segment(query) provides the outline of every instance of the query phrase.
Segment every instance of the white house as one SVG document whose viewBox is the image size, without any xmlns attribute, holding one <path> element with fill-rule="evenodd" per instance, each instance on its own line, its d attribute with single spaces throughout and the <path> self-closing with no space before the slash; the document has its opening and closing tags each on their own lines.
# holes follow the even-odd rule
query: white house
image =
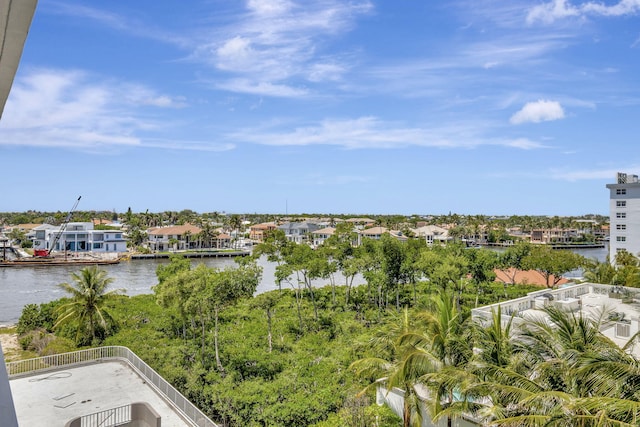
<svg viewBox="0 0 640 427">
<path fill-rule="evenodd" d="M 447 229 L 433 225 L 428 225 L 420 227 L 413 230 L 416 236 L 416 237 L 425 239 L 426 243 L 431 246 L 434 242 L 439 242 L 443 243 L 451 239 L 451 238 Z"/>
<path fill-rule="evenodd" d="M 65 229 L 61 233 L 61 227 L 46 228 L 35 230 L 35 236 L 33 242 L 33 246 L 34 250 L 48 250 L 51 252 L 100 252 L 104 253 L 109 252 L 127 252 L 126 241 L 121 230 L 95 230 L 92 222 L 70 222 Z"/>
<path fill-rule="evenodd" d="M 299 244 L 311 239 L 311 233 L 321 228 L 321 225 L 311 222 L 306 221 L 304 222 L 287 222 L 277 227 L 279 229 L 284 231 L 285 235 L 288 240 Z"/>
<path fill-rule="evenodd" d="M 313 247 L 317 247 L 323 244 L 326 239 L 330 238 L 334 234 L 336 229 L 333 227 L 326 227 L 312 232 L 313 240 Z"/>
</svg>

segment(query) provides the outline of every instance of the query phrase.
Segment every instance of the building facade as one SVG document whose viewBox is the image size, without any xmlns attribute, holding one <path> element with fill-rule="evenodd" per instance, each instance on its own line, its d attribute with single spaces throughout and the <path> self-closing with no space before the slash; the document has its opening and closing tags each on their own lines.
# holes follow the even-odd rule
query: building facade
<svg viewBox="0 0 640 427">
<path fill-rule="evenodd" d="M 610 191 L 610 238 L 609 253 L 611 263 L 615 262 L 615 257 L 618 252 L 622 251 L 626 251 L 636 256 L 640 256 L 640 183 L 637 175 L 622 173 L 617 173 L 617 183 L 605 185 Z"/>
<path fill-rule="evenodd" d="M 72 222 L 60 233 L 60 227 L 48 228 L 36 230 L 33 245 L 34 250 L 47 250 L 51 252 L 99 252 L 108 253 L 113 252 L 118 253 L 127 252 L 126 241 L 121 230 L 95 230 L 92 222 Z M 60 235 L 56 242 L 56 237 L 59 233 Z"/>
</svg>

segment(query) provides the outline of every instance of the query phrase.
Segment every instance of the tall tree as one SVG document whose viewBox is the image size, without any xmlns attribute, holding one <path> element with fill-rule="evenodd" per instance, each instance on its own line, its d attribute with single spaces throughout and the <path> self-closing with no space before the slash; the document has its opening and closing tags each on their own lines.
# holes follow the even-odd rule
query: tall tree
<svg viewBox="0 0 640 427">
<path fill-rule="evenodd" d="M 122 293 L 121 289 L 108 290 L 108 286 L 112 283 L 113 279 L 107 276 L 107 272 L 94 266 L 84 268 L 78 273 L 71 273 L 72 283 L 63 283 L 58 286 L 66 292 L 71 295 L 71 300 L 59 307 L 57 314 L 57 321 L 53 328 L 59 328 L 65 324 L 75 323 L 76 329 L 76 341 L 80 344 L 89 344 L 104 337 L 115 324 L 113 319 L 104 307 L 108 299 L 115 294 Z"/>
<path fill-rule="evenodd" d="M 551 288 L 555 287 L 562 278 L 563 275 L 584 265 L 584 257 L 571 251 L 565 250 L 556 250 L 547 245 L 535 245 L 527 255 L 522 260 L 523 269 L 534 270 L 540 273 L 544 279 L 547 287 Z"/>
</svg>

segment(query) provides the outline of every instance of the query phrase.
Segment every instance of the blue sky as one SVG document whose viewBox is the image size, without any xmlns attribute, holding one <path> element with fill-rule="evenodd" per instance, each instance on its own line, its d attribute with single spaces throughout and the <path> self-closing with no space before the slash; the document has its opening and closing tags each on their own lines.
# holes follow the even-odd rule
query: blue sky
<svg viewBox="0 0 640 427">
<path fill-rule="evenodd" d="M 155 211 L 190 209 L 201 212 L 428 214 L 573 215 L 608 212 L 608 193 L 604 184 L 613 182 L 617 171 L 640 174 L 640 67 L 640 0 L 590 1 L 453 0 L 444 2 L 405 0 L 299 0 L 228 0 L 160 1 L 98 2 L 39 0 L 15 82 L 0 123 L 0 161 L 4 175 L 0 211 L 67 210 L 81 194 L 80 210 Z"/>
</svg>

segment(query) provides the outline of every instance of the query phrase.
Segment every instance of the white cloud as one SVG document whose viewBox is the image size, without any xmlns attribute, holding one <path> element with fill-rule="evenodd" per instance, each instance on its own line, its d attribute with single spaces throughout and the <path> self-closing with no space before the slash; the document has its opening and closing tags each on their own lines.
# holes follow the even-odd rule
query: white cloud
<svg viewBox="0 0 640 427">
<path fill-rule="evenodd" d="M 228 135 L 228 139 L 239 142 L 248 142 L 265 145 L 278 146 L 300 146 L 323 145 L 335 146 L 350 149 L 391 149 L 412 146 L 443 148 L 472 148 L 484 145 L 491 145 L 522 149 L 544 148 L 535 142 L 524 140 L 498 140 L 485 138 L 477 134 L 477 127 L 472 124 L 455 124 L 427 127 L 417 127 L 403 126 L 398 123 L 382 121 L 375 117 L 361 117 L 354 119 L 328 119 L 314 125 L 296 127 L 292 130 L 248 129 Z"/>
<path fill-rule="evenodd" d="M 248 79 L 243 79 L 239 78 L 225 81 L 216 84 L 217 88 L 234 92 L 252 94 L 264 96 L 280 97 L 289 98 L 300 97 L 309 93 L 305 88 L 297 88 L 281 84 L 275 84 L 270 82 L 260 81 L 255 81 Z"/>
<path fill-rule="evenodd" d="M 544 121 L 550 121 L 562 119 L 565 117 L 564 110 L 558 101 L 538 100 L 539 101 L 526 103 L 523 108 L 517 112 L 509 119 L 512 124 L 520 124 L 529 122 L 538 123 Z"/>
<path fill-rule="evenodd" d="M 266 87 L 291 87 L 291 80 L 315 83 L 338 80 L 350 66 L 335 58 L 328 59 L 322 55 L 322 47 L 328 38 L 349 30 L 357 17 L 371 11 L 373 7 L 368 0 L 349 2 L 333 0 L 303 4 L 285 0 L 250 0 L 247 4 L 248 13 L 237 16 L 233 23 L 210 38 L 194 50 L 193 58 L 208 63 L 218 70 L 232 74 L 228 82 L 222 81 L 218 86 L 227 90 L 271 96 L 279 96 L 280 91 L 263 90 Z M 308 96 L 309 91 L 293 90 L 285 96 Z M 248 84 L 238 85 L 237 81 L 246 81 Z"/>
<path fill-rule="evenodd" d="M 585 17 L 590 15 L 601 16 L 615 16 L 634 15 L 640 12 L 640 0 L 621 0 L 616 3 L 611 5 L 607 5 L 603 3 L 590 1 L 575 5 L 568 0 L 554 0 L 532 7 L 527 14 L 527 21 L 530 25 L 536 22 L 541 22 L 547 24 L 553 23 L 554 21 L 570 17 Z"/>
<path fill-rule="evenodd" d="M 536 149 L 543 148 L 547 148 L 546 146 L 537 142 L 524 138 L 519 138 L 514 140 L 505 142 L 504 145 L 515 148 L 526 150 Z"/>
<path fill-rule="evenodd" d="M 139 20 L 133 19 L 130 16 L 122 15 L 96 8 L 79 4 L 77 1 L 73 3 L 52 0 L 45 2 L 40 2 L 38 6 L 38 13 L 46 13 L 76 17 L 81 18 L 84 22 L 93 21 L 105 27 L 118 31 L 123 32 L 147 39 L 157 40 L 174 45 L 182 47 L 186 47 L 191 44 L 189 38 L 182 33 L 180 34 L 172 33 L 163 28 L 158 28 L 149 26 Z"/>
<path fill-rule="evenodd" d="M 96 81 L 94 77 L 79 71 L 40 69 L 25 73 L 15 81 L 0 126 L 0 145 L 10 145 L 75 148 L 90 151 L 105 151 L 110 147 L 156 147 L 207 150 L 231 149 L 229 145 L 220 145 L 209 143 L 196 143 L 188 141 L 164 141 L 146 139 L 143 135 L 147 132 L 166 128 L 168 123 L 148 118 L 152 107 L 181 107 L 184 102 L 156 92 L 142 85 L 112 81 Z"/>
<path fill-rule="evenodd" d="M 257 14 L 262 16 L 282 14 L 290 10 L 293 5 L 290 1 L 282 0 L 249 0 L 247 4 L 248 8 Z"/>
</svg>

